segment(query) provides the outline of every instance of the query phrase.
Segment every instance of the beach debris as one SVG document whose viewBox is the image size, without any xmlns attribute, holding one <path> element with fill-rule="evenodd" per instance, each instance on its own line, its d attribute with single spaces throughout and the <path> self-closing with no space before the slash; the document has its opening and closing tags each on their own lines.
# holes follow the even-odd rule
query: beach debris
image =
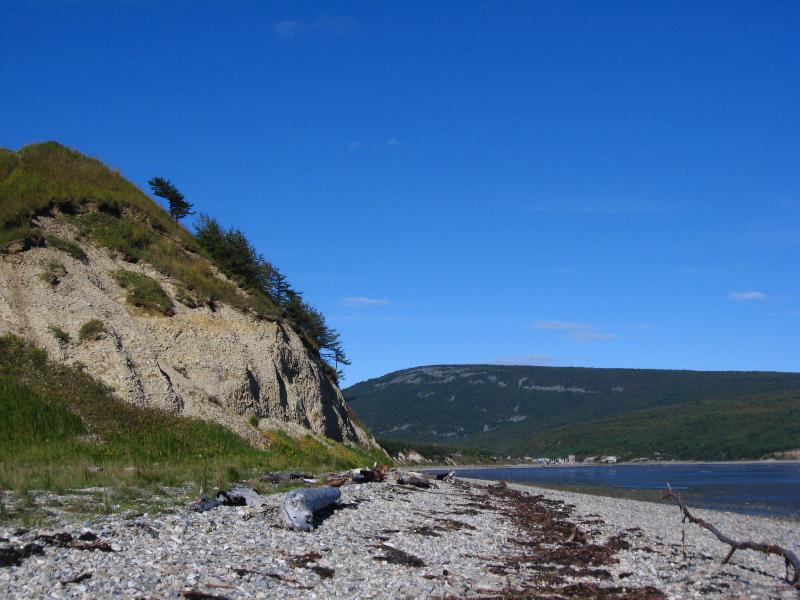
<svg viewBox="0 0 800 600">
<path fill-rule="evenodd" d="M 260 477 L 259 480 L 275 484 L 284 483 L 288 481 L 303 481 L 307 479 L 315 479 L 313 474 L 296 472 L 270 472 Z"/>
<path fill-rule="evenodd" d="M 247 500 L 243 494 L 234 492 L 229 493 L 225 491 L 218 491 L 214 499 L 207 496 L 203 496 L 196 502 L 189 505 L 188 509 L 197 512 L 205 512 L 213 509 L 219 506 L 243 506 L 247 505 Z"/>
<path fill-rule="evenodd" d="M 350 478 L 353 483 L 367 483 L 377 481 L 375 472 L 371 470 L 367 469 L 353 469 L 350 473 Z"/>
<path fill-rule="evenodd" d="M 82 582 L 92 577 L 92 573 L 87 571 L 67 580 L 61 580 L 61 585 L 77 584 Z"/>
<path fill-rule="evenodd" d="M 325 485 L 333 487 L 340 487 L 348 481 L 348 477 L 331 477 L 326 480 Z"/>
<path fill-rule="evenodd" d="M 683 522 L 687 521 L 703 528 L 710 532 L 722 542 L 730 546 L 730 550 L 722 562 L 723 566 L 729 562 L 735 551 L 740 550 L 750 550 L 763 553 L 781 556 L 784 560 L 785 572 L 785 579 L 791 586 L 800 589 L 800 558 L 792 551 L 775 544 L 762 543 L 745 540 L 735 540 L 719 531 L 715 526 L 706 521 L 691 514 L 680 495 L 673 491 L 669 483 L 667 483 L 667 490 L 662 498 L 675 500 L 680 510 Z M 790 573 L 790 566 L 793 572 Z"/>
<path fill-rule="evenodd" d="M 430 488 L 432 485 L 425 476 L 419 473 L 411 472 L 404 473 L 399 471 L 395 472 L 395 480 L 400 484 L 423 488 Z"/>
<path fill-rule="evenodd" d="M 341 496 L 341 492 L 338 488 L 330 486 L 311 488 L 300 488 L 292 490 L 285 495 L 281 504 L 280 513 L 282 521 L 288 528 L 306 531 L 310 531 L 313 526 L 312 522 L 314 513 L 331 505 L 338 501 Z"/>
<path fill-rule="evenodd" d="M 294 568 L 304 568 L 310 570 L 318 575 L 321 579 L 327 579 L 333 577 L 335 573 L 335 569 L 314 564 L 323 556 L 316 552 L 311 552 L 301 555 L 293 556 L 289 561 L 289 565 Z"/>
<path fill-rule="evenodd" d="M 389 465 L 379 465 L 375 462 L 372 469 L 353 469 L 348 475 L 353 483 L 359 483 L 380 482 L 384 481 L 390 469 Z"/>
<path fill-rule="evenodd" d="M 384 552 L 384 555 L 380 555 L 373 557 L 376 560 L 383 561 L 388 563 L 416 567 L 425 567 L 426 563 L 420 558 L 390 545 L 382 542 L 374 547 Z"/>
<path fill-rule="evenodd" d="M 35 543 L 28 543 L 23 545 L 5 544 L 0 545 L 0 567 L 13 566 L 19 566 L 23 560 L 33 555 L 44 555 L 43 547 L 39 544 Z"/>
<path fill-rule="evenodd" d="M 99 539 L 93 532 L 84 532 L 76 539 L 72 534 L 63 532 L 57 533 L 41 533 L 36 536 L 36 540 L 45 544 L 50 545 L 87 551 L 95 551 L 112 552 L 116 549 L 107 542 Z"/>
<path fill-rule="evenodd" d="M 265 498 L 250 488 L 242 486 L 237 486 L 228 491 L 218 491 L 216 495 L 213 499 L 207 496 L 203 496 L 196 502 L 189 505 L 189 509 L 196 512 L 203 512 L 214 509 L 219 506 L 229 506 L 236 507 L 247 506 L 255 508 L 262 507 L 265 502 Z"/>
<path fill-rule="evenodd" d="M 613 578 L 606 566 L 620 562 L 616 556 L 620 551 L 630 547 L 623 533 L 613 535 L 603 544 L 593 543 L 588 533 L 573 522 L 574 507 L 558 500 L 550 499 L 540 494 L 522 492 L 507 485 L 496 484 L 485 487 L 498 503 L 495 509 L 505 514 L 519 529 L 520 536 L 510 541 L 518 552 L 510 552 L 500 562 L 489 567 L 490 572 L 501 575 L 518 571 L 522 565 L 537 565 L 530 577 L 506 590 L 504 598 L 554 597 L 563 598 L 603 598 L 609 600 L 666 600 L 667 595 L 653 587 L 618 586 L 608 585 Z M 573 577 L 591 577 L 597 581 L 572 582 Z"/>
<path fill-rule="evenodd" d="M 441 481 L 453 481 L 455 478 L 455 472 L 456 471 L 452 470 L 446 473 L 441 473 L 436 475 L 436 480 Z"/>
<path fill-rule="evenodd" d="M 181 592 L 182 596 L 190 600 L 228 600 L 227 597 L 218 595 L 211 594 L 198 590 L 189 588 L 191 589 L 186 589 Z"/>
</svg>

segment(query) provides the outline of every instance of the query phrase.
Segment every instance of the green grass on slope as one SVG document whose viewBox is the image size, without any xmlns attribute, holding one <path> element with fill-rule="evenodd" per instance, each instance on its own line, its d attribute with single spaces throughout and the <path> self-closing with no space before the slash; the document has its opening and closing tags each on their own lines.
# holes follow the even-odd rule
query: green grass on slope
<svg viewBox="0 0 800 600">
<path fill-rule="evenodd" d="M 138 210 L 149 219 L 154 227 L 177 236 L 189 236 L 186 232 L 171 220 L 162 209 L 118 173 L 109 169 L 99 161 L 86 157 L 55 142 L 28 145 L 16 154 L 4 149 L 0 154 L 0 222 L 6 231 L 18 228 L 26 228 L 31 217 L 54 206 L 59 206 L 66 211 L 75 210 L 84 199 L 93 199 L 108 209 L 118 211 L 127 206 Z"/>
<path fill-rule="evenodd" d="M 800 447 L 800 389 L 739 398 L 707 401 L 697 404 L 658 408 L 637 411 L 618 417 L 564 427 L 527 439 L 530 453 L 547 456 L 564 456 L 571 453 L 581 456 L 616 454 L 626 458 L 651 457 L 658 451 L 664 458 L 694 460 L 729 460 L 761 458 L 774 452 Z M 481 439 L 477 436 L 466 440 L 506 451 L 519 447 L 519 443 L 508 443 L 514 438 L 506 433 L 502 438 Z"/>
<path fill-rule="evenodd" d="M 310 436 L 303 440 L 294 440 L 281 433 L 264 432 L 270 447 L 264 451 L 252 447 L 246 441 L 220 425 L 200 420 L 175 416 L 158 410 L 135 407 L 119 400 L 105 387 L 80 370 L 48 362 L 46 354 L 12 335 L 0 338 L 0 449 L 0 489 L 61 489 L 101 485 L 120 488 L 191 483 L 202 487 L 219 486 L 269 470 L 290 469 L 324 470 L 347 468 L 369 464 L 380 457 L 333 442 L 323 443 Z"/>
<path fill-rule="evenodd" d="M 120 269 L 114 273 L 114 278 L 120 286 L 127 290 L 127 299 L 129 303 L 146 310 L 166 315 L 173 315 L 173 303 L 157 281 L 145 275 L 122 269 Z"/>
</svg>

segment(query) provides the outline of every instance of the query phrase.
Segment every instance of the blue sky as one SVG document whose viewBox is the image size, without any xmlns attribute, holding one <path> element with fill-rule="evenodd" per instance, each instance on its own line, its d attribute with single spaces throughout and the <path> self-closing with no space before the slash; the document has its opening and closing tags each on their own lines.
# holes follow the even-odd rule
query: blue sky
<svg viewBox="0 0 800 600">
<path fill-rule="evenodd" d="M 799 370 L 800 354 L 800 2 L 313 2 L 102 0 L 10 0 L 1 9 L 0 145 L 11 148 L 51 138 L 100 158 L 143 187 L 153 174 L 171 178 L 198 209 L 242 229 L 339 331 L 352 362 L 344 384 L 419 364 L 477 362 L 657 368 Z"/>
</svg>

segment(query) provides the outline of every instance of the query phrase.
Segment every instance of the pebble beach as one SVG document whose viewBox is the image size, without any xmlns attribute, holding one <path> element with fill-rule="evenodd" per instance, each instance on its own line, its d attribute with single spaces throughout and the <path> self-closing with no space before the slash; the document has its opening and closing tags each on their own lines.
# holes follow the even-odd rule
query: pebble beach
<svg viewBox="0 0 800 600">
<path fill-rule="evenodd" d="M 181 507 L 153 514 L 119 514 L 53 526 L 45 530 L 0 526 L 0 597 L 13 598 L 365 598 L 799 598 L 800 594 L 783 580 L 784 567 L 780 559 L 746 551 L 737 552 L 727 566 L 720 565 L 728 548 L 698 526 L 683 525 L 676 506 L 472 480 L 458 480 L 423 489 L 387 482 L 343 486 L 341 502 L 319 514 L 312 532 L 290 531 L 281 526 L 278 511 L 282 495 L 267 495 L 245 507 L 222 506 L 200 513 Z M 698 509 L 695 513 L 734 537 L 775 542 L 796 551 L 800 548 L 800 533 L 795 522 Z"/>
</svg>

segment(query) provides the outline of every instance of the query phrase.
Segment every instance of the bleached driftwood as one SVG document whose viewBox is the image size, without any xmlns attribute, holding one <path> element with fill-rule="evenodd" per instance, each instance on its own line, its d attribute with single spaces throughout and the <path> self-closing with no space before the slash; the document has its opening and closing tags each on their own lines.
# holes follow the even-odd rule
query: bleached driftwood
<svg viewBox="0 0 800 600">
<path fill-rule="evenodd" d="M 341 496 L 339 488 L 327 486 L 313 488 L 298 488 L 287 493 L 282 502 L 280 512 L 282 520 L 288 528 L 306 531 L 310 531 L 312 527 L 313 514 L 318 511 L 338 501 Z"/>
<path fill-rule="evenodd" d="M 777 555 L 783 557 L 786 571 L 785 577 L 789 584 L 800 589 L 800 558 L 793 552 L 775 544 L 760 543 L 747 540 L 742 541 L 733 539 L 719 531 L 715 526 L 702 519 L 692 515 L 679 495 L 672 490 L 671 486 L 667 482 L 667 491 L 664 495 L 663 499 L 672 499 L 676 501 L 681 512 L 683 522 L 689 521 L 709 531 L 723 543 L 729 545 L 730 549 L 722 563 L 727 565 L 736 550 L 750 550 L 767 554 Z M 790 576 L 790 566 L 794 574 Z"/>
</svg>

